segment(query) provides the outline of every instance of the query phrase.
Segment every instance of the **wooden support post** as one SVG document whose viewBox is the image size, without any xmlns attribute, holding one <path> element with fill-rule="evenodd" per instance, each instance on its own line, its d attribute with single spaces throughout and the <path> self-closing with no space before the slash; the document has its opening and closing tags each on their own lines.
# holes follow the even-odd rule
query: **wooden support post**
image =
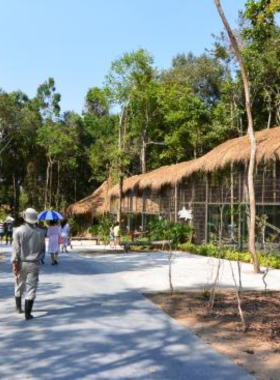
<svg viewBox="0 0 280 380">
<path fill-rule="evenodd" d="M 176 181 L 174 189 L 174 203 L 175 201 L 174 208 L 175 215 L 174 220 L 176 222 L 178 222 L 178 184 Z"/>
<path fill-rule="evenodd" d="M 142 199 L 142 223 L 141 221 L 142 225 L 142 231 L 145 231 L 145 215 L 144 217 L 145 209 L 145 196 L 143 192 Z"/>
<path fill-rule="evenodd" d="M 121 224 L 122 214 L 122 209 L 123 193 L 123 177 L 124 176 L 120 175 L 119 182 L 119 201 L 117 217 L 117 221 Z"/>
<path fill-rule="evenodd" d="M 208 232 L 208 215 L 209 209 L 208 211 L 209 195 L 209 176 L 210 175 L 206 174 L 206 180 L 205 185 L 206 189 L 205 200 L 205 244 L 207 244 L 209 239 Z"/>
<path fill-rule="evenodd" d="M 231 211 L 230 215 L 231 231 L 231 242 L 234 242 L 235 238 L 234 223 L 234 178 L 233 169 L 233 165 L 231 162 L 230 171 L 230 193 Z"/>
<path fill-rule="evenodd" d="M 241 252 L 242 248 L 242 200 L 242 176 L 241 172 L 239 172 L 238 189 L 238 248 Z"/>
</svg>

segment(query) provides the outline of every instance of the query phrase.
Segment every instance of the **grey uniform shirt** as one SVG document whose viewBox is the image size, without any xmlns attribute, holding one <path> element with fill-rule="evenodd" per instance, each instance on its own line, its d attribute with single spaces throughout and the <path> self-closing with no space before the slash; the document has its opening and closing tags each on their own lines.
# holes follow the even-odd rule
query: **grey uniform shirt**
<svg viewBox="0 0 280 380">
<path fill-rule="evenodd" d="M 24 224 L 15 230 L 13 236 L 13 248 L 12 253 L 11 262 L 16 262 L 20 261 L 25 262 L 39 262 L 42 251 L 44 247 L 44 240 L 41 232 L 36 226 L 28 224 Z"/>
</svg>

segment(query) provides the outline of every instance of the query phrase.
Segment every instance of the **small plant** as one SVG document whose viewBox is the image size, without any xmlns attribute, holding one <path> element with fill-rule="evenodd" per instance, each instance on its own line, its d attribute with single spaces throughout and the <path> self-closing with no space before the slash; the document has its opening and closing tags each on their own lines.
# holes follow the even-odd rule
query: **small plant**
<svg viewBox="0 0 280 380">
<path fill-rule="evenodd" d="M 193 228 L 187 224 L 181 223 L 170 222 L 169 220 L 163 219 L 159 219 L 150 222 L 147 229 L 150 240 L 170 240 L 173 248 L 177 248 L 179 244 L 187 242 L 191 240 L 193 233 Z"/>
<path fill-rule="evenodd" d="M 81 225 L 75 220 L 76 219 L 72 217 L 68 219 L 69 225 L 70 223 L 71 232 L 71 236 L 75 236 L 79 235 L 82 231 Z"/>
<path fill-rule="evenodd" d="M 113 219 L 111 215 L 105 215 L 100 218 L 97 231 L 98 231 L 98 233 L 104 243 L 104 244 L 108 244 L 110 240 L 110 228 L 113 224 Z"/>
<path fill-rule="evenodd" d="M 202 291 L 196 294 L 194 294 L 193 298 L 201 301 L 209 301 L 210 297 L 210 293 L 211 294 L 209 289 L 205 289 L 205 287 Z"/>
<path fill-rule="evenodd" d="M 93 236 L 99 235 L 98 234 L 98 230 L 99 226 L 100 225 L 96 224 L 88 228 L 88 233 L 89 233 Z"/>
</svg>

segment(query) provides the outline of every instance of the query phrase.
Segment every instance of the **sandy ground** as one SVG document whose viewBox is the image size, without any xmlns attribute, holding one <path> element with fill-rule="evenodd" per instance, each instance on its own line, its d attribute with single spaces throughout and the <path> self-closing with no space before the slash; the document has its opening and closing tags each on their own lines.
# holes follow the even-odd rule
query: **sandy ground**
<svg viewBox="0 0 280 380">
<path fill-rule="evenodd" d="M 211 312 L 207 309 L 208 303 L 208 297 L 201 292 L 181 292 L 171 296 L 167 293 L 163 294 L 148 294 L 146 296 L 168 314 L 174 318 L 187 328 L 192 330 L 206 342 L 218 351 L 227 356 L 235 363 L 242 366 L 248 372 L 260 380 L 280 380 L 280 321 L 279 317 L 280 305 L 280 292 L 244 292 L 242 295 L 242 304 L 245 318 L 248 325 L 248 330 L 244 333 L 238 312 L 236 298 L 234 292 L 224 292 L 218 293 L 213 311 Z"/>
</svg>

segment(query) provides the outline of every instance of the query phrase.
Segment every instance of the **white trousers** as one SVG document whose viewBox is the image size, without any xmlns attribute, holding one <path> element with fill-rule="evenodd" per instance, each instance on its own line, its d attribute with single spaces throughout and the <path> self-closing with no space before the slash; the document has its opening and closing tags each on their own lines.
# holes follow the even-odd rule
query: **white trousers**
<svg viewBox="0 0 280 380">
<path fill-rule="evenodd" d="M 26 295 L 25 299 L 28 300 L 34 300 L 36 295 L 36 293 L 39 277 L 39 269 L 40 267 L 38 263 L 31 263 L 23 262 L 21 263 L 20 264 L 20 269 L 18 275 L 16 279 L 15 290 L 15 297 L 21 297 L 24 291 L 25 291 Z"/>
</svg>

